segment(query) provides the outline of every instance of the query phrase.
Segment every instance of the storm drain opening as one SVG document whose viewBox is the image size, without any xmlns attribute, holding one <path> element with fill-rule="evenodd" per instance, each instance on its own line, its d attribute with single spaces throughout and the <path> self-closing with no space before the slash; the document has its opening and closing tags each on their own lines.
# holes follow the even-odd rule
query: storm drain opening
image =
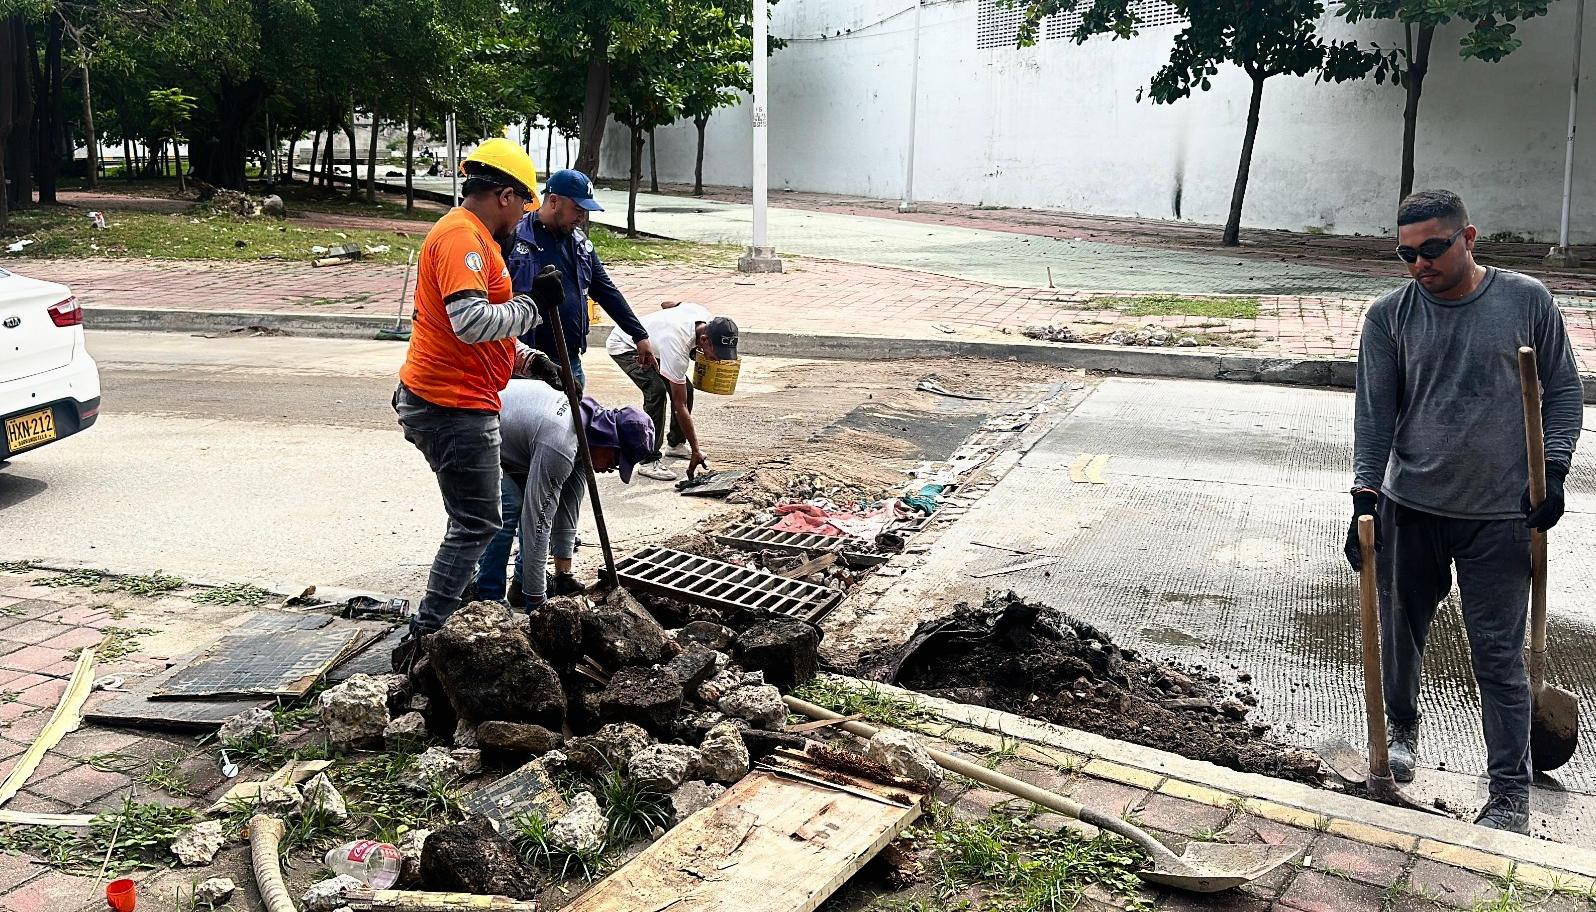
<svg viewBox="0 0 1596 912">
<path fill-rule="evenodd" d="M 639 550 L 621 560 L 616 567 L 621 585 L 688 603 L 701 605 L 732 613 L 745 609 L 759 609 L 815 624 L 842 600 L 844 592 L 667 548 L 650 547 Z"/>
<path fill-rule="evenodd" d="M 885 562 L 891 555 L 870 551 L 872 545 L 860 538 L 812 533 L 783 531 L 751 521 L 740 521 L 713 534 L 716 541 L 729 547 L 748 552 L 772 551 L 810 558 L 829 553 L 837 553 L 844 563 L 854 567 L 875 566 Z"/>
</svg>

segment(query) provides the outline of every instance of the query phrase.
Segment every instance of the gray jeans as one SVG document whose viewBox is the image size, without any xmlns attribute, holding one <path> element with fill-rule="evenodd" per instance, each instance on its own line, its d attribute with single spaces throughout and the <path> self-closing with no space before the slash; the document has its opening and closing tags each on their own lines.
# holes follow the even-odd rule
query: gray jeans
<svg viewBox="0 0 1596 912">
<path fill-rule="evenodd" d="M 1376 562 L 1381 613 L 1383 677 L 1387 717 L 1394 723 L 1416 723 L 1423 650 L 1437 608 L 1452 588 L 1452 568 L 1455 564 L 1474 677 L 1480 690 L 1491 794 L 1527 795 L 1532 775 L 1529 752 L 1531 697 L 1524 660 L 1527 607 L 1530 585 L 1529 533 L 1521 520 L 1467 520 L 1442 517 L 1402 507 L 1383 497 L 1379 509 L 1384 542 Z"/>
<path fill-rule="evenodd" d="M 436 476 L 448 518 L 446 533 L 432 564 L 425 593 L 411 628 L 428 633 L 441 627 L 460 605 L 461 596 L 474 573 L 480 556 L 501 526 L 500 489 L 500 433 L 499 414 L 435 406 L 401 386 L 395 393 L 393 403 L 406 439 L 419 449 Z"/>
<path fill-rule="evenodd" d="M 645 368 L 637 362 L 635 353 L 630 352 L 611 356 L 644 395 L 644 411 L 653 421 L 656 431 L 656 451 L 667 441 L 671 447 L 687 442 L 685 434 L 677 423 L 674 410 L 670 406 L 670 384 L 658 371 Z M 693 406 L 693 388 L 690 382 L 686 384 L 686 407 L 690 414 Z M 666 437 L 666 415 L 668 411 L 670 416 L 669 433 Z"/>
</svg>

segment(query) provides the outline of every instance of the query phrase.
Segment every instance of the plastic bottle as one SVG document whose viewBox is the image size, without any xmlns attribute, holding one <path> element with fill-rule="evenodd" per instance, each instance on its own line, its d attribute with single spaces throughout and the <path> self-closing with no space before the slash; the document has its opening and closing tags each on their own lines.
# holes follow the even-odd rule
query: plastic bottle
<svg viewBox="0 0 1596 912">
<path fill-rule="evenodd" d="M 326 867 L 338 875 L 348 875 L 363 882 L 373 890 L 378 891 L 390 889 L 399 877 L 402 867 L 401 855 L 396 847 L 391 844 L 369 840 L 358 840 L 329 850 L 324 859 Z"/>
</svg>

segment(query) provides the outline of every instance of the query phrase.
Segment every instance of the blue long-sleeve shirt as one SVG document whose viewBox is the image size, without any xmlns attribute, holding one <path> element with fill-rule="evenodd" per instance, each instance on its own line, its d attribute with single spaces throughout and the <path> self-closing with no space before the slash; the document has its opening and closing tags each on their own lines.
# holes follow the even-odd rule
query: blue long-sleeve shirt
<svg viewBox="0 0 1596 912">
<path fill-rule="evenodd" d="M 591 297 L 619 328 L 635 341 L 647 338 L 649 333 L 607 273 L 587 236 L 578 228 L 563 237 L 548 229 L 534 212 L 524 215 L 507 247 L 506 260 L 515 293 L 531 293 L 533 279 L 545 266 L 552 264 L 559 269 L 565 293 L 561 314 L 568 349 L 573 358 L 586 351 L 589 326 L 587 301 Z M 555 353 L 552 325 L 545 323 L 522 337 L 522 341 L 545 353 Z"/>
</svg>

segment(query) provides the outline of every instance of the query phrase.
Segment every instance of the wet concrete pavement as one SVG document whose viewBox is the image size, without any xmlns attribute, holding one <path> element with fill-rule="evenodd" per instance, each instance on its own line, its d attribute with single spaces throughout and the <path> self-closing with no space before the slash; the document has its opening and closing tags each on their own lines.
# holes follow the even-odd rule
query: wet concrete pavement
<svg viewBox="0 0 1596 912">
<path fill-rule="evenodd" d="M 931 547 L 922 566 L 906 574 L 857 625 L 829 642 L 834 655 L 901 639 L 922 619 L 1005 587 L 1070 612 L 1108 631 L 1122 645 L 1207 668 L 1232 686 L 1247 672 L 1262 702 L 1256 714 L 1286 740 L 1307 746 L 1330 734 L 1363 741 L 1355 579 L 1341 555 L 1350 474 L 1352 398 L 1346 393 L 1195 382 L 1111 379 L 1089 392 L 1070 414 L 1019 458 L 1011 470 Z M 1479 708 L 1455 601 L 1441 615 L 1430 644 L 1424 689 L 1426 771 L 1414 791 L 1472 811 L 1483 792 Z M 1584 558 L 1596 543 L 1596 461 L 1580 456 L 1570 482 L 1569 513 L 1552 536 L 1549 579 L 1554 679 L 1583 697 L 1586 732 L 1596 731 L 1596 671 L 1590 658 L 1596 623 L 1596 572 Z M 1571 839 L 1595 820 L 1596 740 L 1589 737 L 1571 762 L 1537 790 L 1537 832 Z"/>
</svg>

